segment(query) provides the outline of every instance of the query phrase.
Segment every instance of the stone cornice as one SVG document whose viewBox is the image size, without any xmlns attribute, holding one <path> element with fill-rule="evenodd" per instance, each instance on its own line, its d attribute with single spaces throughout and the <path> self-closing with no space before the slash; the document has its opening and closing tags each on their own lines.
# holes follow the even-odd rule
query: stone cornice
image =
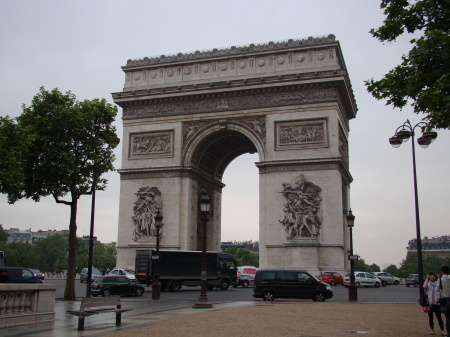
<svg viewBox="0 0 450 337">
<path fill-rule="evenodd" d="M 324 159 L 293 160 L 278 161 L 274 162 L 259 162 L 255 164 L 259 169 L 260 174 L 275 172 L 292 172 L 307 171 L 330 170 L 338 170 L 341 174 L 344 180 L 349 185 L 353 180 L 348 168 L 341 158 L 326 158 Z"/>
<path fill-rule="evenodd" d="M 309 37 L 306 39 L 290 39 L 286 41 L 278 42 L 271 42 L 260 44 L 251 44 L 248 46 L 237 47 L 233 46 L 229 48 L 221 49 L 215 49 L 207 51 L 197 51 L 190 53 L 179 53 L 175 55 L 171 55 L 167 56 L 163 55 L 156 57 L 137 59 L 133 60 L 129 59 L 126 66 L 122 67 L 125 70 L 144 66 L 168 64 L 176 62 L 182 62 L 207 59 L 212 58 L 246 55 L 252 53 L 271 52 L 279 50 L 283 50 L 302 47 L 323 45 L 337 42 L 334 35 L 331 34 L 323 37 Z"/>
<path fill-rule="evenodd" d="M 346 112 L 346 121 L 355 117 L 356 109 L 353 98 L 346 96 L 345 84 L 340 79 L 332 82 L 290 85 L 277 87 L 265 87 L 235 91 L 217 92 L 204 94 L 176 96 L 172 96 L 160 98 L 151 98 L 147 97 L 140 100 L 128 100 L 120 102 L 115 101 L 124 108 L 123 115 L 124 120 L 165 116 L 208 112 L 231 111 L 268 107 L 328 102 L 336 102 L 342 105 L 342 111 Z"/>
</svg>

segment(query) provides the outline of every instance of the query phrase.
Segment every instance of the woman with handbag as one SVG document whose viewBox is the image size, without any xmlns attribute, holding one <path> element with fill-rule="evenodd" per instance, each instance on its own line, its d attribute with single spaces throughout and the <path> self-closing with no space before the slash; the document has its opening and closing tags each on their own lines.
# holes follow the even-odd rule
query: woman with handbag
<svg viewBox="0 0 450 337">
<path fill-rule="evenodd" d="M 433 312 L 436 317 L 441 331 L 441 336 L 447 336 L 444 332 L 444 328 L 443 321 L 441 315 L 440 306 L 439 302 L 441 295 L 440 283 L 436 281 L 436 275 L 433 273 L 429 273 L 427 276 L 423 286 L 426 291 L 426 294 L 428 299 L 428 303 L 429 311 L 428 310 L 429 325 L 431 329 L 431 335 L 434 335 L 434 325 Z"/>
<path fill-rule="evenodd" d="M 444 265 L 441 269 L 442 276 L 440 280 L 441 286 L 440 284 L 441 292 L 441 306 L 447 307 L 444 313 L 446 320 L 446 326 L 447 334 L 449 334 L 450 324 L 450 284 L 449 267 Z"/>
</svg>

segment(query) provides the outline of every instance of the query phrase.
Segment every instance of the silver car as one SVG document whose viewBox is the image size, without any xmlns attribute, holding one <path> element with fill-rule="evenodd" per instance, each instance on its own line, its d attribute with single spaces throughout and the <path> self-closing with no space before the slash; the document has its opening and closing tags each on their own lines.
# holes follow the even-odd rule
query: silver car
<svg viewBox="0 0 450 337">
<path fill-rule="evenodd" d="M 380 279 L 388 284 L 400 285 L 400 279 L 396 277 L 389 273 L 385 272 L 376 272 L 372 273 L 374 274 L 380 278 Z"/>
<path fill-rule="evenodd" d="M 355 275 L 355 284 L 358 288 L 363 286 L 367 287 L 372 286 L 376 288 L 380 287 L 382 285 L 382 281 L 376 276 L 371 273 L 367 272 L 362 272 L 358 271 L 354 273 Z M 344 280 L 344 286 L 348 287 L 350 283 L 350 273 L 349 273 L 345 275 Z"/>
</svg>

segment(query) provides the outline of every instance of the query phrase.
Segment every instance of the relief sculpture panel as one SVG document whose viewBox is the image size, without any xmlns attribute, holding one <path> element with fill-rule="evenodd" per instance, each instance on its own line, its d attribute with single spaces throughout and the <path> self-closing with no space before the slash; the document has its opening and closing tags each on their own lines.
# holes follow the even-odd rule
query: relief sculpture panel
<svg viewBox="0 0 450 337">
<path fill-rule="evenodd" d="M 298 121 L 276 123 L 277 140 L 276 147 L 277 150 L 284 149 L 311 147 L 323 147 L 328 146 L 326 128 L 326 120 L 319 120 L 317 121 L 300 122 Z"/>
<path fill-rule="evenodd" d="M 283 187 L 283 192 L 281 192 L 286 201 L 284 204 L 284 216 L 283 220 L 279 220 L 288 234 L 288 238 L 317 238 L 320 232 L 322 220 L 319 214 L 322 197 L 320 196 L 321 188 L 313 183 L 306 180 L 302 174 L 294 185 L 290 183 L 282 183 Z"/>
<path fill-rule="evenodd" d="M 146 158 L 164 156 L 173 156 L 173 131 L 168 131 L 166 132 L 154 132 L 134 134 L 130 134 L 130 142 L 129 159 L 135 159 Z"/>
<path fill-rule="evenodd" d="M 132 218 L 134 225 L 132 236 L 134 241 L 146 239 L 156 238 L 155 217 L 159 209 L 162 212 L 163 203 L 162 202 L 160 190 L 156 187 L 151 187 L 147 186 L 139 188 L 138 192 L 136 193 L 137 199 L 134 203 L 133 210 L 133 216 Z M 160 230 L 160 238 L 162 238 L 162 231 L 164 224 Z"/>
</svg>

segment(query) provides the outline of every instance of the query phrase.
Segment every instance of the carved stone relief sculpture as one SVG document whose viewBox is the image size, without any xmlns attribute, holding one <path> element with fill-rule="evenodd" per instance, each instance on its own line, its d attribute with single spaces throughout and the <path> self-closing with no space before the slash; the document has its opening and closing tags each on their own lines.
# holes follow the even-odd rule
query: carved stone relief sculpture
<svg viewBox="0 0 450 337">
<path fill-rule="evenodd" d="M 283 187 L 283 192 L 281 192 L 286 201 L 284 205 L 284 216 L 283 220 L 279 220 L 288 234 L 288 238 L 316 238 L 320 233 L 320 231 L 322 220 L 319 214 L 321 202 L 320 192 L 322 188 L 306 180 L 302 174 L 294 185 L 290 183 L 282 183 Z"/>
<path fill-rule="evenodd" d="M 131 134 L 130 145 L 130 149 L 129 158 L 146 158 L 154 156 L 169 155 L 173 155 L 173 132 L 154 132 L 156 133 L 151 133 Z"/>
<path fill-rule="evenodd" d="M 134 225 L 132 236 L 134 241 L 139 241 L 137 240 L 156 238 L 155 218 L 158 210 L 162 211 L 163 204 L 161 197 L 161 193 L 157 187 L 149 187 L 148 186 L 139 188 L 138 192 L 136 193 L 137 199 L 134 203 L 133 210 L 133 216 L 132 218 Z M 160 238 L 162 238 L 162 229 L 160 229 Z"/>
<path fill-rule="evenodd" d="M 284 122 L 277 123 L 276 131 L 277 133 L 277 149 L 285 149 L 309 147 L 327 147 L 326 120 L 316 120 L 318 121 L 298 122 L 300 121 Z"/>
</svg>

